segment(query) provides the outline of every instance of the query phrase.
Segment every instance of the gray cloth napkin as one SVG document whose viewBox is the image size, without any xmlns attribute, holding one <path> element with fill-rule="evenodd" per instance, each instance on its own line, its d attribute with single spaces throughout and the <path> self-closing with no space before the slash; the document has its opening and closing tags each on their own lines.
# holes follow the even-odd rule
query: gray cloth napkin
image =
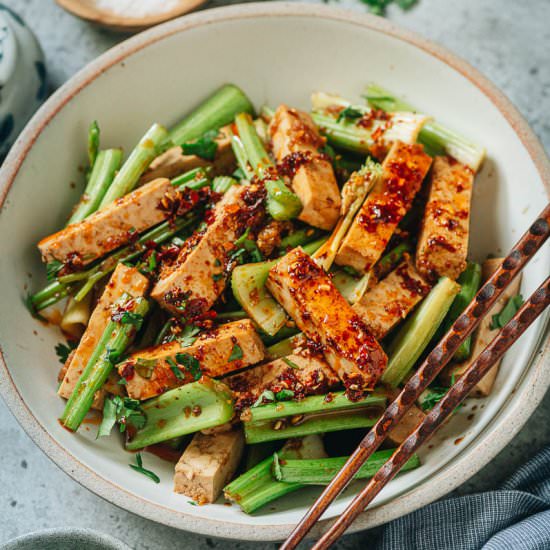
<svg viewBox="0 0 550 550">
<path fill-rule="evenodd" d="M 376 543 L 367 547 L 376 550 L 522 550 L 550 550 L 550 445 L 524 465 L 498 490 L 439 501 L 385 525 L 377 531 Z"/>
</svg>

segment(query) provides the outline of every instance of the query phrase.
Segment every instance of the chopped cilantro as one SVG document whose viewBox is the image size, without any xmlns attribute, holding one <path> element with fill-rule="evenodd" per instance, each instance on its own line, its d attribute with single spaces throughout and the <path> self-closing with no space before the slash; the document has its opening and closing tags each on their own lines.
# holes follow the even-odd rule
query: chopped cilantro
<svg viewBox="0 0 550 550">
<path fill-rule="evenodd" d="M 189 354 L 185 353 L 178 353 L 175 357 L 177 364 L 184 366 L 186 370 L 190 373 L 195 381 L 201 379 L 202 373 L 200 366 L 200 362 L 196 358 Z"/>
<path fill-rule="evenodd" d="M 244 249 L 245 251 L 249 253 L 251 259 L 255 262 L 259 262 L 264 259 L 262 254 L 254 240 L 249 238 L 250 228 L 247 228 L 245 232 L 236 240 L 234 244 L 240 250 Z"/>
<path fill-rule="evenodd" d="M 229 358 L 228 361 L 232 361 L 242 359 L 243 357 L 243 353 L 242 349 L 239 345 L 235 343 L 232 350 Z"/>
<path fill-rule="evenodd" d="M 59 343 L 55 346 L 55 351 L 61 363 L 65 364 L 72 350 L 76 348 L 77 344 L 70 341 L 68 341 L 67 344 Z"/>
<path fill-rule="evenodd" d="M 129 464 L 130 467 L 136 471 L 148 477 L 156 483 L 160 483 L 160 478 L 153 472 L 144 468 L 142 458 L 140 453 L 136 453 L 136 464 Z"/>
<path fill-rule="evenodd" d="M 363 113 L 357 109 L 351 106 L 348 106 L 339 113 L 337 119 L 337 123 L 345 120 L 354 120 L 362 117 Z"/>
<path fill-rule="evenodd" d="M 221 266 L 221 262 L 217 257 L 214 262 L 214 266 L 218 267 Z"/>
<path fill-rule="evenodd" d="M 301 367 L 289 359 L 285 357 L 284 357 L 280 359 L 284 362 L 290 367 L 294 369 L 300 369 Z"/>
<path fill-rule="evenodd" d="M 193 501 L 189 500 L 188 502 L 187 500 L 188 504 L 189 504 L 193 506 L 197 506 L 197 503 Z"/>
<path fill-rule="evenodd" d="M 156 364 L 156 360 L 152 359 L 138 358 L 133 366 L 136 372 L 143 378 L 150 379 L 153 373 Z"/>
<path fill-rule="evenodd" d="M 141 408 L 140 401 L 126 397 L 114 396 L 115 397 L 105 399 L 103 410 L 103 418 L 97 433 L 97 438 L 109 435 L 115 423 L 119 423 L 120 432 L 125 432 L 128 425 L 131 425 L 137 429 L 143 428 L 146 422 L 146 417 Z"/>
<path fill-rule="evenodd" d="M 59 271 L 64 267 L 64 264 L 58 260 L 53 260 L 46 264 L 47 276 L 47 280 L 50 281 L 54 280 Z"/>
<path fill-rule="evenodd" d="M 178 342 L 180 343 L 182 347 L 188 347 L 192 345 L 197 339 L 197 335 L 200 331 L 200 329 L 193 325 L 186 325 L 179 336 L 177 338 Z"/>
<path fill-rule="evenodd" d="M 287 389 L 283 389 L 278 392 L 275 395 L 277 401 L 286 401 L 291 399 L 295 396 L 294 391 Z"/>
<path fill-rule="evenodd" d="M 427 395 L 423 399 L 421 403 L 422 410 L 426 411 L 431 409 L 444 397 L 447 392 L 449 388 L 445 387 L 430 387 L 427 391 Z"/>
<path fill-rule="evenodd" d="M 220 280 L 224 278 L 224 273 L 216 273 L 212 275 L 212 278 L 215 282 Z"/>
<path fill-rule="evenodd" d="M 270 390 L 264 390 L 253 405 L 251 407 L 253 408 L 264 405 L 264 404 L 269 403 L 275 402 L 276 398 L 274 392 Z"/>
<path fill-rule="evenodd" d="M 166 360 L 169 365 L 171 370 L 175 376 L 177 380 L 183 380 L 184 376 L 182 372 L 181 373 L 181 369 L 171 358 L 167 358 Z"/>
<path fill-rule="evenodd" d="M 384 16 L 386 12 L 387 7 L 394 1 L 400 8 L 404 10 L 408 10 L 416 4 L 418 0 L 362 0 L 369 8 L 370 12 L 376 15 Z"/>
<path fill-rule="evenodd" d="M 523 305 L 524 301 L 520 293 L 510 298 L 500 313 L 493 315 L 490 326 L 490 330 L 496 330 L 504 327 L 508 323 L 521 307 Z"/>
<path fill-rule="evenodd" d="M 195 155 L 207 160 L 214 160 L 218 148 L 218 144 L 215 140 L 219 133 L 217 130 L 212 130 L 207 132 L 200 138 L 195 141 L 182 144 L 182 150 L 185 155 Z"/>
</svg>

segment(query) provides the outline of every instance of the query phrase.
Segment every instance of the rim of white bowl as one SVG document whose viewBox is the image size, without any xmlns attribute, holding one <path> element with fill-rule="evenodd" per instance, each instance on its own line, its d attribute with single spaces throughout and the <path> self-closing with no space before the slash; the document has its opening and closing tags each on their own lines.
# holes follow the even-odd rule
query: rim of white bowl
<svg viewBox="0 0 550 550">
<path fill-rule="evenodd" d="M 444 62 L 467 78 L 491 100 L 512 127 L 534 162 L 550 198 L 550 163 L 541 144 L 523 117 L 500 90 L 472 66 L 448 50 L 416 34 L 381 18 L 320 5 L 282 2 L 268 2 L 222 7 L 184 16 L 143 32 L 118 44 L 91 62 L 57 90 L 37 112 L 17 139 L 0 170 L 0 209 L 22 164 L 37 138 L 59 111 L 83 89 L 106 70 L 149 45 L 186 30 L 222 21 L 263 17 L 289 17 L 304 16 L 339 21 L 384 33 L 419 48 Z M 447 494 L 481 469 L 515 436 L 536 408 L 550 385 L 550 341 L 547 324 L 520 381 L 507 403 L 478 436 L 444 469 L 435 473 L 431 478 L 385 504 L 377 506 L 360 515 L 348 532 L 354 532 L 379 525 L 413 511 Z M 273 541 L 284 539 L 295 525 L 291 524 L 261 526 L 192 516 L 147 500 L 100 476 L 81 462 L 54 439 L 28 408 L 9 373 L 0 344 L 0 392 L 12 413 L 26 432 L 48 457 L 76 481 L 102 498 L 124 509 L 162 524 L 200 534 L 240 540 Z M 309 535 L 318 536 L 331 518 L 318 523 Z"/>
</svg>

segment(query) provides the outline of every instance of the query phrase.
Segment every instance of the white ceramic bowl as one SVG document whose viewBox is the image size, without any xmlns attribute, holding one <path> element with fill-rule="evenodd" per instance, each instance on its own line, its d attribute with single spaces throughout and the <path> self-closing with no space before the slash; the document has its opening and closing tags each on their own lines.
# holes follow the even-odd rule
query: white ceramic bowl
<svg viewBox="0 0 550 550">
<path fill-rule="evenodd" d="M 159 486 L 128 468 L 130 457 L 115 440 L 94 441 L 95 428 L 73 436 L 61 428 L 56 419 L 64 406 L 56 395 L 56 374 L 59 366 L 53 350 L 60 334 L 30 318 L 22 303 L 28 287 L 36 289 L 45 281 L 35 242 L 60 226 L 80 193 L 69 184 L 83 180 L 77 167 L 85 162 L 85 131 L 91 119 L 99 120 L 104 143 L 131 147 L 153 120 L 169 125 L 220 84 L 231 80 L 244 88 L 257 104 L 283 102 L 307 108 L 311 91 L 321 89 L 357 98 L 369 79 L 402 93 L 414 104 L 487 147 L 489 157 L 475 182 L 471 256 L 478 259 L 507 251 L 548 200 L 550 171 L 544 152 L 517 111 L 483 76 L 448 52 L 381 19 L 311 5 L 264 3 L 216 9 L 188 16 L 153 29 L 126 41 L 91 63 L 50 98 L 26 128 L 7 159 L 1 172 L 0 199 L 4 203 L 0 218 L 1 251 L 0 274 L 1 303 L 0 336 L 4 364 L 0 369 L 0 389 L 12 411 L 36 443 L 64 470 L 88 488 L 112 502 L 135 513 L 166 524 L 196 532 L 239 539 L 274 540 L 284 537 L 309 505 L 316 491 L 300 491 L 249 517 L 232 505 L 191 506 L 185 497 L 172 493 L 172 467 L 147 454 L 146 465 L 162 476 Z M 445 494 L 480 469 L 513 437 L 530 415 L 550 384 L 549 354 L 543 355 L 545 324 L 541 318 L 508 354 L 500 371 L 493 394 L 478 405 L 472 420 L 472 403 L 462 409 L 422 454 L 423 466 L 394 480 L 367 514 L 363 514 L 353 527 L 357 530 L 398 517 Z M 550 257 L 547 246 L 524 272 L 523 294 L 529 294 L 549 273 Z M 350 499 L 349 491 L 332 506 L 327 517 L 335 517 Z"/>
</svg>

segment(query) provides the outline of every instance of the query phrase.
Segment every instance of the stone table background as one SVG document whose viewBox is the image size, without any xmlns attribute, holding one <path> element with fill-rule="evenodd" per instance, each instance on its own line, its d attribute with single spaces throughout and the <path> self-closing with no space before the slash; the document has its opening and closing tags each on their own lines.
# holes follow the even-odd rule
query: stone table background
<svg viewBox="0 0 550 550">
<path fill-rule="evenodd" d="M 462 0 L 456 3 L 445 0 L 421 0 L 415 8 L 405 13 L 394 7 L 388 10 L 388 18 L 444 45 L 466 59 L 490 78 L 507 94 L 527 119 L 548 151 L 550 147 L 550 65 L 547 58 L 550 45 L 550 2 L 546 0 L 532 0 L 521 2 L 514 0 Z M 116 536 L 135 549 L 213 548 L 250 549 L 255 547 L 276 548 L 274 544 L 263 545 L 225 541 L 189 534 L 156 524 L 119 509 L 81 487 L 50 462 L 25 434 L 0 399 L 0 435 L 2 459 L 0 470 L 0 545 L 11 538 L 38 529 L 65 526 L 95 528 Z M 36 33 L 45 51 L 51 88 L 56 88 L 88 62 L 124 37 L 96 29 L 64 12 L 51 0 L 3 0 L 5 4 L 19 12 Z M 503 450 L 494 461 L 456 491 L 461 494 L 494 488 L 521 464 L 550 441 L 550 393 L 516 439 Z M 345 538 L 336 546 L 339 550 L 365 548 L 366 535 L 357 534 Z M 334 5 L 364 12 L 367 8 L 357 0 L 343 0 Z M 224 4 L 219 0 L 214 0 L 206 4 L 206 8 Z"/>
</svg>

